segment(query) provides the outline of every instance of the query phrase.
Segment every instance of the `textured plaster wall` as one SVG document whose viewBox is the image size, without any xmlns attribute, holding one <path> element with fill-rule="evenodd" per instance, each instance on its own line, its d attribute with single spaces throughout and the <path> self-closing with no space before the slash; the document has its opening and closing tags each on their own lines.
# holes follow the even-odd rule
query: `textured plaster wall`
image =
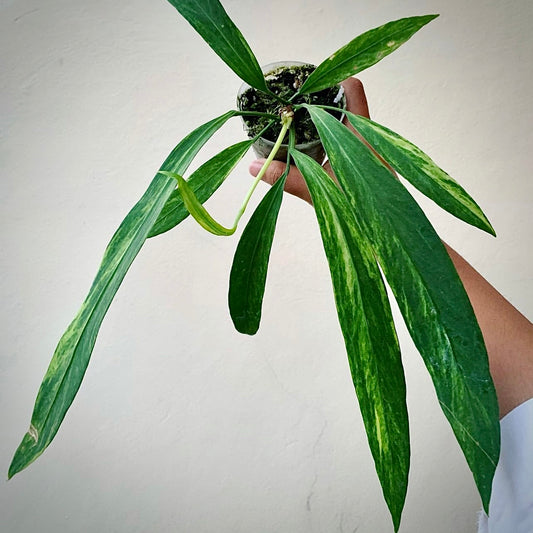
<svg viewBox="0 0 533 533">
<path fill-rule="evenodd" d="M 211 237 L 188 220 L 178 229 L 148 242 L 130 271 L 104 323 L 82 387 L 53 445 L 26 471 L 0 486 L 0 529 L 9 533 L 44 532 L 346 532 L 373 533 L 393 530 L 367 447 L 335 313 L 329 278 L 312 209 L 291 197 L 285 198 L 271 260 L 262 327 L 254 338 L 235 333 L 226 308 L 227 279 L 236 240 Z M 239 82 L 165 0 L 114 2 L 98 0 L 1 0 L 0 5 L 1 64 L 0 225 L 1 250 L 0 469 L 4 474 L 29 421 L 35 395 L 57 341 L 85 296 L 109 238 L 174 144 L 194 127 L 232 107 Z M 464 185 L 486 211 L 498 233 L 497 240 L 454 220 L 425 201 L 423 205 L 442 237 L 462 253 L 526 315 L 533 316 L 531 265 L 531 164 L 532 2 L 528 0 L 280 1 L 225 0 L 226 8 L 248 39 L 262 64 L 286 58 L 318 62 L 360 32 L 399 17 L 437 12 L 442 15 L 399 50 L 360 77 L 365 83 L 373 117 L 417 143 Z M 479 501 L 471 476 L 439 409 L 423 364 L 398 321 L 407 378 L 412 437 L 412 468 L 401 532 L 473 533 Z M 210 204 L 220 220 L 229 222 L 249 185 L 248 158 Z M 202 154 L 203 159 L 242 137 L 237 121 L 225 128 Z"/>
</svg>

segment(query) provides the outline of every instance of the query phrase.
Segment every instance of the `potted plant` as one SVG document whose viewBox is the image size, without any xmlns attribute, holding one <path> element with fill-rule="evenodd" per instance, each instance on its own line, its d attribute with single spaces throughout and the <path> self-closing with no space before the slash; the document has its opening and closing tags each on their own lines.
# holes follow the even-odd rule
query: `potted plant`
<svg viewBox="0 0 533 533">
<path fill-rule="evenodd" d="M 80 386 L 103 318 L 122 280 L 146 239 L 172 229 L 190 214 L 206 229 L 218 235 L 232 235 L 235 230 L 262 175 L 283 144 L 287 144 L 287 171 L 292 160 L 304 176 L 312 198 L 332 276 L 335 298 L 351 371 L 378 477 L 396 530 L 399 526 L 406 493 L 410 453 L 404 379 L 399 348 L 382 274 L 390 286 L 413 339 L 431 375 L 441 407 L 449 421 L 471 469 L 484 506 L 488 510 L 492 480 L 499 453 L 498 409 L 482 337 L 466 293 L 443 245 L 425 215 L 388 166 L 445 209 L 465 221 L 488 232 L 495 233 L 484 214 L 463 188 L 409 141 L 375 122 L 346 112 L 346 119 L 367 142 L 364 143 L 329 112 L 339 113 L 339 106 L 308 101 L 308 96 L 338 85 L 341 81 L 380 61 L 436 17 L 431 15 L 393 21 L 360 35 L 322 62 L 287 94 L 276 94 L 270 87 L 251 49 L 217 0 L 169 0 L 231 69 L 251 87 L 276 101 L 276 110 L 231 110 L 205 123 L 186 136 L 168 156 L 139 202 L 133 207 L 112 238 L 84 304 L 60 340 L 38 394 L 30 426 L 14 456 L 9 472 L 10 478 L 34 461 L 52 441 Z M 269 190 L 251 216 L 240 237 L 230 275 L 229 306 L 234 325 L 239 331 L 253 335 L 259 326 L 270 249 L 283 194 L 286 174 Z M 272 128 L 278 128 L 271 152 L 238 212 L 233 227 L 219 225 L 202 205 L 217 189 L 252 145 Z M 203 145 L 226 121 L 234 117 L 261 117 L 267 123 L 249 138 L 224 149 L 184 179 L 188 166 Z M 295 124 L 303 114 L 314 125 L 337 179 L 335 183 L 316 161 L 299 151 Z"/>
<path fill-rule="evenodd" d="M 262 71 L 269 89 L 274 95 L 269 94 L 250 86 L 245 81 L 241 86 L 237 99 L 238 109 L 242 111 L 257 111 L 269 115 L 275 115 L 282 107 L 280 100 L 284 98 L 288 101 L 314 70 L 317 66 L 295 61 L 282 61 L 263 66 Z M 316 129 L 309 115 L 303 107 L 295 109 L 293 105 L 294 113 L 293 119 L 296 149 L 310 156 L 321 164 L 324 160 L 325 152 Z M 259 157 L 267 158 L 272 151 L 281 130 L 281 121 L 276 121 L 268 129 L 270 119 L 265 115 L 242 116 L 248 136 L 252 138 L 259 134 L 266 128 L 265 134 L 255 141 L 253 147 L 255 154 Z M 340 110 L 346 106 L 343 86 L 337 85 L 313 93 L 298 95 L 293 103 L 298 104 L 305 103 L 313 105 L 323 105 L 326 109 L 330 106 L 340 111 L 330 109 L 330 113 L 340 119 L 344 116 Z M 273 158 L 279 160 L 286 161 L 288 145 L 283 143 Z"/>
</svg>

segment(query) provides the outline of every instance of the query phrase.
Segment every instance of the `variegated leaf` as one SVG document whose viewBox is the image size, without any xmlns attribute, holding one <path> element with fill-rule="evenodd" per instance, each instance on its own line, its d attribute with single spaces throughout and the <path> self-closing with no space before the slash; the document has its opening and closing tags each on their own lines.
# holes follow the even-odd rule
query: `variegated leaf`
<svg viewBox="0 0 533 533">
<path fill-rule="evenodd" d="M 218 0 L 168 0 L 194 28 L 204 40 L 215 52 L 243 81 L 260 90 L 267 91 L 265 80 L 256 58 L 242 34 L 229 17 L 221 4 Z"/>
<path fill-rule="evenodd" d="M 333 169 L 359 223 L 370 241 L 400 308 L 412 338 L 425 362 L 434 384 L 438 399 L 470 466 L 485 509 L 488 510 L 493 477 L 499 455 L 499 410 L 483 338 L 467 295 L 443 244 L 418 205 L 403 186 L 357 136 L 323 110 L 307 106 L 320 135 Z"/>
<path fill-rule="evenodd" d="M 391 166 L 423 193 L 444 209 L 460 219 L 489 233 L 495 235 L 494 229 L 483 212 L 469 194 L 450 176 L 435 164 L 431 158 L 411 142 L 387 128 L 361 116 L 346 111 L 347 117 L 353 126 Z"/>
<path fill-rule="evenodd" d="M 33 412 L 30 427 L 16 451 L 8 472 L 10 478 L 38 458 L 52 441 L 79 389 L 91 356 L 102 321 L 131 264 L 140 250 L 162 209 L 177 184 L 174 179 L 158 173 L 143 196 L 122 222 L 106 249 L 102 262 L 87 296 L 79 312 L 60 339 L 38 393 Z M 167 171 L 185 171 L 194 156 L 213 134 L 234 112 L 230 112 L 199 127 L 182 140 L 163 163 L 161 169 Z"/>
<path fill-rule="evenodd" d="M 407 489 L 410 453 L 405 381 L 398 342 L 387 295 L 372 248 L 359 227 L 346 198 L 319 164 L 304 154 L 293 150 L 292 155 L 308 186 L 318 220 L 331 273 L 339 320 L 344 337 L 353 381 L 357 395 L 370 447 L 386 501 L 391 513 L 395 529 L 398 530 Z"/>
<path fill-rule="evenodd" d="M 427 15 L 405 18 L 390 22 L 368 31 L 357 37 L 338 50 L 320 64 L 304 83 L 298 92 L 301 94 L 312 93 L 335 85 L 375 64 L 398 48 L 426 24 L 439 15 Z"/>
</svg>

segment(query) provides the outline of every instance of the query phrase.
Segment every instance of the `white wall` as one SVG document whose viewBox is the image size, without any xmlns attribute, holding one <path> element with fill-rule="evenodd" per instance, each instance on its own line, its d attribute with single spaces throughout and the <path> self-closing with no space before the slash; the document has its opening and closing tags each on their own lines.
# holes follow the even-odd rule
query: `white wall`
<svg viewBox="0 0 533 533">
<path fill-rule="evenodd" d="M 297 199 L 285 198 L 271 261 L 262 328 L 254 338 L 235 333 L 226 308 L 227 279 L 236 240 L 211 237 L 190 221 L 147 244 L 132 267 L 104 323 L 83 386 L 54 443 L 36 463 L 0 488 L 0 529 L 7 532 L 343 532 L 373 533 L 393 530 L 368 451 L 334 309 L 329 279 L 312 210 Z M 1 0 L 1 56 L 1 320 L 0 407 L 1 417 L 0 464 L 4 473 L 29 422 L 34 398 L 57 341 L 82 302 L 109 238 L 174 144 L 194 127 L 232 107 L 239 82 L 166 1 Z M 228 0 L 224 3 L 263 64 L 284 58 L 317 62 L 359 33 L 397 17 L 437 12 L 442 15 L 399 50 L 362 76 L 374 118 L 401 133 L 426 150 L 477 199 L 499 234 L 495 240 L 423 203 L 443 238 L 460 251 L 526 315 L 533 316 L 531 261 L 532 34 L 533 4 L 530 0 L 416 0 L 252 2 Z M 412 436 L 412 466 L 401 532 L 473 533 L 479 500 L 470 474 L 440 410 L 420 358 L 399 325 L 407 376 Z M 210 205 L 221 220 L 230 222 L 250 181 L 246 168 L 251 154 Z M 235 121 L 202 154 L 203 159 L 241 137 L 241 126 Z"/>
</svg>

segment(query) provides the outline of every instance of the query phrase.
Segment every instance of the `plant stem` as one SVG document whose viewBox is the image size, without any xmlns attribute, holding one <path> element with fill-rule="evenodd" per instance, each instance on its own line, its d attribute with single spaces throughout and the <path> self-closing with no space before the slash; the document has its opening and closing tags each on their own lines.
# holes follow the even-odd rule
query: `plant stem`
<svg viewBox="0 0 533 533">
<path fill-rule="evenodd" d="M 243 203 L 236 216 L 233 228 L 236 228 L 240 219 L 244 213 L 254 191 L 264 175 L 268 167 L 273 160 L 282 144 L 286 134 L 290 127 L 294 116 L 293 112 L 289 107 L 289 110 L 285 109 L 281 112 L 282 127 L 281 131 L 268 157 L 264 163 L 246 196 Z"/>
<path fill-rule="evenodd" d="M 180 175 L 169 172 L 160 171 L 160 173 L 174 177 L 178 182 L 178 189 L 186 208 L 194 219 L 205 229 L 211 233 L 220 236 L 228 236 L 233 234 L 236 230 L 238 223 L 244 212 L 254 191 L 279 149 L 283 141 L 287 131 L 290 128 L 294 115 L 293 109 L 289 106 L 282 109 L 281 113 L 282 129 L 276 142 L 269 156 L 255 180 L 238 212 L 233 226 L 229 228 L 224 227 L 213 218 L 197 198 L 194 192 Z M 270 124 L 262 131 L 265 131 L 272 124 Z"/>
</svg>

